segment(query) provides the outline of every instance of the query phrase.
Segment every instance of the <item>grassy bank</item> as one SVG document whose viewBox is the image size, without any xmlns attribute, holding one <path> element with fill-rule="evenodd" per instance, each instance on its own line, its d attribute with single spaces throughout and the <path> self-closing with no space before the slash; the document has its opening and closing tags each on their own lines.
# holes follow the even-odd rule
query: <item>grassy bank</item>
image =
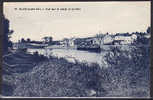
<svg viewBox="0 0 153 100">
<path fill-rule="evenodd" d="M 37 54 L 33 55 L 22 53 L 15 53 L 14 57 L 12 54 L 12 64 L 14 61 L 14 59 L 19 59 L 23 62 L 29 63 L 30 61 L 34 63 L 29 66 L 29 70 L 25 70 L 21 72 L 20 71 L 16 72 L 16 69 L 8 70 L 8 74 L 4 73 L 3 77 L 4 83 L 3 95 L 18 96 L 25 96 L 58 97 L 84 97 L 97 96 L 97 97 L 126 96 L 134 97 L 141 96 L 149 96 L 149 52 L 148 48 L 133 47 L 129 50 L 122 52 L 120 48 L 116 48 L 108 52 L 104 59 L 106 59 L 109 64 L 109 68 L 102 67 L 94 63 L 90 65 L 86 63 L 81 63 L 76 60 L 75 63 L 68 62 L 66 59 L 62 58 L 51 57 L 48 59 L 38 55 Z M 5 66 L 3 70 L 4 72 L 6 71 Z M 27 59 L 23 58 L 27 56 Z M 9 65 L 8 68 L 12 68 Z M 15 55 L 19 55 L 20 56 L 15 56 Z M 24 67 L 20 67 L 21 69 Z"/>
</svg>

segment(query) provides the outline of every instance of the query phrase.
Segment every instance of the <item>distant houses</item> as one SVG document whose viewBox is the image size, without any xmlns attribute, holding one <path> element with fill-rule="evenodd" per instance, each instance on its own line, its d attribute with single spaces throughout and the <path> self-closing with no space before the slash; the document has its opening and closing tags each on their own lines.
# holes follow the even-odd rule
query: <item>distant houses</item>
<svg viewBox="0 0 153 100">
<path fill-rule="evenodd" d="M 121 41 L 117 44 L 119 44 L 122 45 L 120 44 L 125 45 L 130 44 L 134 43 L 134 42 L 137 38 L 138 37 L 134 34 L 130 35 L 125 35 L 127 36 L 121 35 L 115 36 L 114 41 Z"/>
<path fill-rule="evenodd" d="M 71 47 L 75 46 L 74 42 L 75 40 L 75 38 L 71 38 L 69 39 L 66 38 L 64 39 L 61 41 L 60 40 L 60 44 L 64 46 Z"/>
<path fill-rule="evenodd" d="M 100 37 L 94 37 L 93 42 L 95 44 L 97 44 L 101 46 L 104 45 L 108 45 L 112 44 L 113 40 L 113 37 L 111 35 L 107 34 L 105 35 L 104 35 Z"/>
<path fill-rule="evenodd" d="M 134 34 L 130 35 L 122 35 L 124 34 L 118 35 L 119 34 L 115 35 L 105 34 L 104 35 L 92 37 L 86 38 L 82 38 L 83 40 L 81 41 L 85 44 L 89 44 L 90 41 L 90 45 L 99 45 L 100 47 L 104 45 L 125 45 L 132 44 L 137 38 L 138 37 Z"/>
<path fill-rule="evenodd" d="M 42 38 L 44 44 L 45 43 L 51 43 L 52 41 L 52 37 L 48 36 Z"/>
<path fill-rule="evenodd" d="M 64 38 L 63 40 L 55 41 L 52 40 L 52 37 L 46 37 L 42 38 L 42 41 L 32 41 L 28 39 L 27 41 L 23 41 L 23 39 L 17 43 L 14 43 L 13 47 L 16 48 L 41 48 L 45 47 L 58 48 L 78 48 L 76 47 L 83 48 L 101 48 L 105 45 L 122 45 L 143 44 L 143 43 L 146 44 L 148 43 L 148 39 L 150 38 L 150 33 L 146 32 L 142 33 L 143 32 L 135 32 L 131 34 L 127 33 L 107 34 L 97 34 L 96 36 L 83 38 Z"/>
</svg>

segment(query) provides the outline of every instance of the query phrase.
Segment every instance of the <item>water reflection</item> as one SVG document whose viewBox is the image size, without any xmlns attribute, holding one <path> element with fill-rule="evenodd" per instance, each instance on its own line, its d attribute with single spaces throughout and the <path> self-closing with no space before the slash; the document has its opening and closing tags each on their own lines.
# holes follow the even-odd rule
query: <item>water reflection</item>
<svg viewBox="0 0 153 100">
<path fill-rule="evenodd" d="M 81 62 L 87 62 L 89 64 L 93 63 L 97 63 L 102 67 L 108 67 L 107 64 L 107 63 L 104 58 L 104 55 L 108 52 L 104 51 L 100 53 L 92 52 L 84 51 L 68 49 L 28 49 L 28 52 L 33 53 L 37 51 L 38 53 L 49 57 L 51 55 L 59 58 L 62 57 L 66 58 L 68 61 L 72 62 L 76 61 L 73 59 L 75 59 Z"/>
</svg>

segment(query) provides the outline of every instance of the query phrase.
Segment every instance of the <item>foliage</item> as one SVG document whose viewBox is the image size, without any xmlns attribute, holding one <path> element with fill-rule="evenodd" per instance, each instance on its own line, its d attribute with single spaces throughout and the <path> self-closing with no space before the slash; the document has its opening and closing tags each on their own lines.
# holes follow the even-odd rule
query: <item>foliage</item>
<svg viewBox="0 0 153 100">
<path fill-rule="evenodd" d="M 151 33 L 151 27 L 148 27 L 146 32 L 149 33 Z"/>
<path fill-rule="evenodd" d="M 109 97 L 113 96 L 114 97 L 125 96 L 136 97 L 149 96 L 149 48 L 140 47 L 134 46 L 129 46 L 128 49 L 122 49 L 122 46 L 118 47 L 114 47 L 111 51 L 107 53 L 104 59 L 106 59 L 109 65 L 109 67 L 107 68 L 101 67 L 97 64 L 94 63 L 90 65 L 87 63 L 82 63 L 78 61 L 76 59 L 74 63 L 69 63 L 66 59 L 62 58 L 58 58 L 51 56 L 50 57 L 50 58 L 43 61 L 35 61 L 37 62 L 35 66 L 31 71 L 24 73 L 20 74 L 16 74 L 13 82 L 15 88 L 13 90 L 12 94 L 10 93 L 13 96 L 25 96 L 52 97 L 88 97 L 92 96 L 101 97 Z M 33 59 L 37 59 L 39 58 L 39 54 L 36 52 Z"/>
<path fill-rule="evenodd" d="M 8 51 L 8 47 L 12 47 L 12 42 L 9 40 L 10 36 L 13 32 L 13 30 L 9 30 L 9 20 L 7 19 L 3 16 L 2 19 L 4 32 L 3 37 L 3 53 L 7 53 Z"/>
<path fill-rule="evenodd" d="M 117 47 L 111 52 L 106 55 L 107 61 L 110 65 L 110 67 L 106 69 L 105 73 L 107 73 L 109 80 L 108 82 L 110 83 L 111 87 L 108 88 L 112 89 L 112 91 L 109 96 L 119 95 L 120 93 L 120 96 L 136 96 L 138 97 L 149 96 L 149 68 L 150 64 L 149 59 L 150 58 L 149 53 L 149 47 L 141 46 L 142 47 L 134 46 L 129 46 L 129 49 L 125 51 L 121 50 L 121 48 L 119 47 Z"/>
<path fill-rule="evenodd" d="M 26 41 L 23 37 L 21 40 L 22 43 L 25 43 Z"/>
<path fill-rule="evenodd" d="M 29 39 L 28 37 L 27 42 L 31 42 L 30 37 Z"/>
</svg>

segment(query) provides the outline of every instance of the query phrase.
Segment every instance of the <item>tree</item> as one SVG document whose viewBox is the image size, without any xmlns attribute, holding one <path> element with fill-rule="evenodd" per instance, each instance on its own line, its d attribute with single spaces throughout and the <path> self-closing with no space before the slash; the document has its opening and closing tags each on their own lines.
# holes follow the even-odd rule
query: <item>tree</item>
<svg viewBox="0 0 153 100">
<path fill-rule="evenodd" d="M 49 42 L 52 42 L 52 37 L 49 37 Z"/>
<path fill-rule="evenodd" d="M 21 42 L 24 43 L 25 41 L 24 37 L 23 39 L 22 37 Z"/>
<path fill-rule="evenodd" d="M 3 32 L 3 53 L 9 52 L 8 51 L 8 47 L 12 47 L 12 43 L 9 39 L 12 37 L 10 36 L 14 31 L 13 30 L 9 30 L 9 20 L 5 18 L 5 16 L 2 17 L 3 27 L 4 31 Z"/>
<path fill-rule="evenodd" d="M 29 37 L 27 40 L 27 42 L 30 42 L 31 41 Z"/>
<path fill-rule="evenodd" d="M 47 37 L 43 37 L 42 39 L 43 39 L 46 44 L 47 42 Z"/>
<path fill-rule="evenodd" d="M 148 27 L 146 32 L 149 33 L 151 32 L 151 27 Z"/>
</svg>

